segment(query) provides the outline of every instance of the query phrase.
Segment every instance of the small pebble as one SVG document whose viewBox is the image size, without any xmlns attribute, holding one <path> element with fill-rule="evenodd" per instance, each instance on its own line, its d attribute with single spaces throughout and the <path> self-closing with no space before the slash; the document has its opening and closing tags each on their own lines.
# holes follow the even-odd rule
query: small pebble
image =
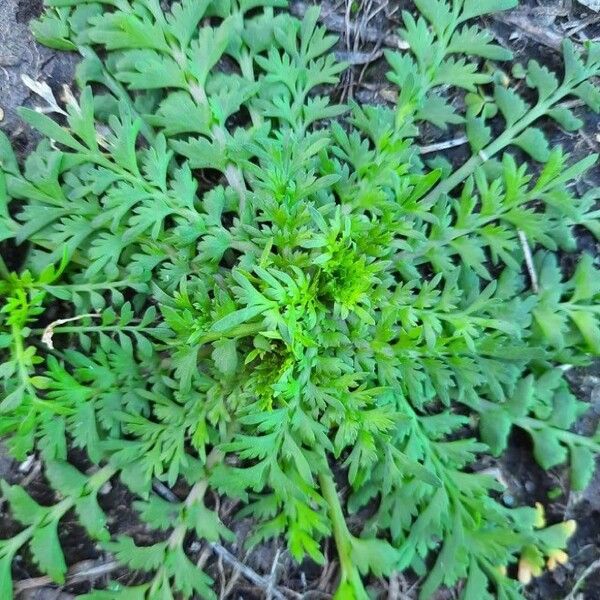
<svg viewBox="0 0 600 600">
<path fill-rule="evenodd" d="M 31 454 L 33 455 L 28 456 L 26 460 L 21 463 L 18 468 L 18 470 L 22 473 L 28 473 L 31 469 L 32 466 L 35 459 L 35 455 Z M 4 114 L 0 115 L 0 122 L 2 119 L 3 115 Z M 2 110 L 1 108 L 0 111 Z"/>
<path fill-rule="evenodd" d="M 99 493 L 101 495 L 106 495 L 111 492 L 112 488 L 112 484 L 111 486 L 110 482 L 107 482 L 100 488 Z"/>
<path fill-rule="evenodd" d="M 507 506 L 513 506 L 515 503 L 515 498 L 510 494 L 506 493 L 502 495 L 503 501 Z"/>
<path fill-rule="evenodd" d="M 531 481 L 526 481 L 524 485 L 526 491 L 530 493 L 534 491 L 535 489 L 535 484 Z"/>
</svg>

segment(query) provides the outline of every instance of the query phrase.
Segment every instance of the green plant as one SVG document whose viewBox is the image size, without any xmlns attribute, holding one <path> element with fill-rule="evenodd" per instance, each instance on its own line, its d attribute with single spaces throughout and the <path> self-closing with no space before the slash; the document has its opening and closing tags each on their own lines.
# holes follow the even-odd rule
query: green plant
<svg viewBox="0 0 600 600">
<path fill-rule="evenodd" d="M 1 487 L 15 518 L 26 527 L 15 537 L 0 541 L 0 597 L 12 598 L 11 562 L 27 545 L 40 570 L 61 584 L 66 567 L 57 533 L 60 520 L 73 508 L 90 536 L 130 569 L 148 574 L 136 587 L 114 586 L 85 595 L 90 600 L 213 597 L 209 578 L 189 558 L 189 533 L 209 542 L 232 536 L 204 499 L 209 488 L 238 501 L 254 525 L 249 545 L 280 535 L 294 558 L 324 561 L 321 541 L 333 537 L 341 570 L 337 600 L 368 599 L 364 579 L 410 568 L 425 576 L 421 597 L 464 579 L 463 600 L 521 599 L 521 584 L 506 572 L 517 561 L 521 583 L 561 560 L 573 523 L 546 525 L 540 508 L 507 508 L 498 497 L 502 485 L 475 465 L 479 455 L 501 455 L 513 426 L 531 435 L 536 460 L 546 469 L 570 461 L 572 488 L 584 489 L 592 474 L 600 436 L 585 437 L 570 430 L 585 406 L 570 393 L 563 366 L 584 364 L 600 352 L 599 277 L 593 258 L 584 254 L 572 276 L 562 274 L 555 251 L 575 251 L 574 226 L 600 234 L 595 189 L 578 198 L 571 184 L 597 162 L 594 155 L 572 165 L 561 149 L 551 150 L 537 122 L 548 117 L 569 130 L 582 124 L 561 101 L 573 95 L 600 111 L 600 93 L 590 80 L 600 74 L 600 45 L 588 44 L 583 57 L 566 42 L 563 80 L 533 61 L 523 80 L 515 89 L 497 78 L 491 61 L 510 56 L 470 19 L 514 6 L 515 0 L 414 0 L 421 17 L 405 13 L 402 34 L 412 50 L 387 55 L 398 97 L 395 108 L 333 104 L 326 86 L 335 85 L 343 68 L 330 51 L 336 40 L 317 25 L 318 11 L 311 8 L 301 22 L 284 12 L 285 0 L 181 0 L 164 13 L 158 0 L 48 0 L 49 10 L 33 27 L 39 39 L 52 47 L 81 52 L 76 78 L 82 93 L 58 120 L 29 109 L 20 114 L 45 137 L 20 167 L 6 138 L 0 138 L 0 237 L 27 245 L 23 267 L 15 274 L 0 260 L 1 433 L 18 459 L 38 450 L 49 482 L 61 499 L 55 506 L 39 506 L 20 486 Z M 104 483 L 117 476 L 140 499 L 134 504 L 146 526 L 164 532 L 163 541 L 145 547 L 108 529 L 97 496 Z M 456 171 L 441 159 L 423 164 L 415 138 L 425 120 L 439 127 L 465 124 L 473 155 Z M 187 499 L 170 504 L 153 492 L 153 479 L 189 486 Z M 69 463 L 71 447 L 85 450 L 91 475 Z M 531 169 L 505 150 L 516 146 L 542 165 Z M 449 101 L 448 87 L 466 90 L 464 112 Z M 347 514 L 366 509 L 358 529 L 347 527 Z M 506 126 L 492 139 L 491 120 L 498 112 Z"/>
</svg>

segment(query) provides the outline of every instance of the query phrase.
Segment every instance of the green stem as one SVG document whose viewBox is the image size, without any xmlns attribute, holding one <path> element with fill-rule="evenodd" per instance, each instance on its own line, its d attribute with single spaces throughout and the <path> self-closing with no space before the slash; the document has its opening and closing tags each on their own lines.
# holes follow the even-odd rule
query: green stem
<svg viewBox="0 0 600 600">
<path fill-rule="evenodd" d="M 32 525 L 15 536 L 12 540 L 11 547 L 15 552 L 31 539 L 38 528 L 42 527 L 50 522 L 59 520 L 72 508 L 75 506 L 76 502 L 79 498 L 67 497 L 54 506 L 39 523 Z M 86 485 L 86 491 L 96 493 L 118 470 L 111 466 L 105 466 L 94 474 L 90 478 Z"/>
<path fill-rule="evenodd" d="M 57 334 L 62 333 L 79 333 L 102 332 L 129 332 L 127 331 L 135 332 L 152 332 L 156 328 L 129 326 L 122 326 L 118 325 L 108 325 L 104 326 L 100 325 L 96 326 L 66 326 L 53 328 L 53 333 Z M 33 329 L 32 334 L 37 335 L 41 335 L 46 331 L 43 329 Z"/>
<path fill-rule="evenodd" d="M 10 277 L 10 272 L 4 260 L 0 254 L 0 278 L 4 280 L 8 280 Z"/>
<path fill-rule="evenodd" d="M 265 326 L 263 321 L 256 323 L 243 324 L 225 331 L 220 331 L 208 332 L 198 339 L 197 343 L 201 344 L 205 344 L 226 338 L 243 338 L 259 334 L 260 332 L 265 330 Z"/>
<path fill-rule="evenodd" d="M 19 377 L 24 387 L 27 391 L 31 399 L 31 403 L 38 408 L 51 411 L 57 414 L 65 415 L 69 415 L 73 414 L 73 410 L 69 408 L 39 398 L 35 389 L 31 382 L 25 358 L 25 349 L 22 331 L 17 325 L 13 324 L 11 328 L 11 332 L 13 344 L 14 359 L 18 366 Z"/>
<path fill-rule="evenodd" d="M 530 433 L 534 431 L 545 429 L 551 429 L 554 435 L 566 444 L 575 444 L 588 447 L 595 452 L 600 453 L 600 444 L 594 437 L 590 438 L 565 429 L 558 428 L 546 422 L 532 417 L 525 416 L 514 419 L 514 425 Z M 501 407 L 501 405 L 479 397 L 476 403 L 459 400 L 460 402 L 477 411 L 483 408 L 491 410 Z"/>
<path fill-rule="evenodd" d="M 23 340 L 22 330 L 17 325 L 13 324 L 11 328 L 11 333 L 13 342 L 14 356 L 16 362 L 18 366 L 19 377 L 20 377 L 22 383 L 31 395 L 33 399 L 37 398 L 37 394 L 30 381 L 29 374 L 25 360 L 25 350 Z"/>
<path fill-rule="evenodd" d="M 347 526 L 333 477 L 328 473 L 319 475 L 319 481 L 322 494 L 328 505 L 330 518 L 332 522 L 333 532 L 342 571 L 348 573 L 352 571 L 353 567 L 351 555 L 352 550 L 351 541 L 351 535 Z"/>
<path fill-rule="evenodd" d="M 537 430 L 547 429 L 551 429 L 558 439 L 565 443 L 570 445 L 575 444 L 581 446 L 585 446 L 596 453 L 600 453 L 600 444 L 594 438 L 590 438 L 565 429 L 560 429 L 544 422 L 535 419 L 531 417 L 521 417 L 514 421 L 515 425 L 529 432 Z"/>
<path fill-rule="evenodd" d="M 151 334 L 161 327 L 141 327 L 133 325 L 125 326 L 115 324 L 113 325 L 86 325 L 60 326 L 53 328 L 53 334 L 108 332 L 141 332 Z M 242 338 L 257 334 L 264 330 L 264 322 L 259 323 L 251 323 L 238 326 L 226 331 L 212 332 L 205 333 L 202 337 L 187 341 L 190 343 L 195 343 L 202 345 L 226 338 Z M 34 329 L 30 332 L 35 335 L 42 335 L 46 329 Z"/>
<path fill-rule="evenodd" d="M 207 473 L 204 477 L 193 486 L 184 502 L 185 506 L 189 508 L 195 504 L 202 501 L 208 489 L 208 474 L 213 467 L 223 461 L 225 456 L 220 449 L 214 448 L 207 457 L 205 468 Z M 169 548 L 175 548 L 179 546 L 183 543 L 188 530 L 188 523 L 179 523 L 173 530 L 168 539 Z"/>
<path fill-rule="evenodd" d="M 321 492 L 328 506 L 328 511 L 332 524 L 335 543 L 340 564 L 341 575 L 337 593 L 334 598 L 340 600 L 348 598 L 355 600 L 368 600 L 369 597 L 365 589 L 359 572 L 353 561 L 352 554 L 353 550 L 352 541 L 352 535 L 348 529 L 333 477 L 329 471 L 319 474 L 319 481 Z"/>
<path fill-rule="evenodd" d="M 85 486 L 83 493 L 80 497 L 88 495 L 90 493 L 96 493 L 118 470 L 112 466 L 108 465 L 99 470 L 91 476 Z M 57 520 L 63 517 L 76 503 L 79 497 L 75 498 L 70 496 L 65 498 L 56 505 L 55 505 L 50 513 L 52 520 Z"/>
<path fill-rule="evenodd" d="M 439 248 L 443 248 L 459 238 L 471 235 L 480 231 L 487 225 L 503 219 L 506 214 L 518 207 L 525 205 L 539 195 L 539 190 L 536 190 L 537 194 L 527 192 L 520 198 L 518 203 L 508 205 L 500 208 L 497 213 L 489 216 L 479 216 L 477 223 L 471 227 L 462 229 L 450 228 L 445 238 L 439 239 L 429 239 L 419 248 L 417 248 L 413 251 L 403 250 L 398 254 L 397 259 L 403 261 L 411 261 L 415 264 L 421 264 L 426 261 L 426 255 Z M 458 253 L 458 250 L 451 249 L 452 254 Z"/>
<path fill-rule="evenodd" d="M 9 555 L 12 560 L 18 551 L 32 536 L 34 532 L 34 526 L 29 526 L 9 540 L 1 540 L 6 543 L 9 550 Z"/>
<path fill-rule="evenodd" d="M 142 134 L 151 145 L 155 143 L 156 137 L 152 129 L 147 122 L 139 113 L 132 100 L 130 95 L 124 86 L 111 75 L 104 66 L 104 62 L 100 59 L 97 53 L 89 46 L 82 46 L 80 49 L 81 56 L 86 59 L 95 61 L 102 73 L 103 80 L 101 81 L 115 96 L 119 100 L 127 104 L 132 113 L 135 117 L 139 118 L 141 123 L 140 130 Z"/>
<path fill-rule="evenodd" d="M 107 465 L 92 475 L 89 479 L 87 483 L 87 487 L 90 491 L 95 492 L 99 490 L 117 471 L 117 469 L 111 465 Z"/>
<path fill-rule="evenodd" d="M 421 200 L 421 205 L 426 208 L 434 205 L 440 196 L 447 194 L 465 180 L 481 165 L 513 142 L 515 138 L 537 120 L 547 113 L 550 108 L 564 98 L 570 91 L 562 85 L 553 95 L 544 101 L 539 103 L 513 126 L 508 128 L 493 142 L 473 156 L 449 177 L 443 180 Z"/>
<path fill-rule="evenodd" d="M 54 288 L 58 288 L 75 292 L 79 291 L 82 292 L 86 292 L 99 289 L 104 290 L 118 289 L 119 288 L 128 287 L 131 283 L 129 280 L 119 280 L 119 281 L 82 284 L 63 284 L 55 285 L 53 284 L 40 286 L 46 290 Z M 133 283 L 142 283 L 144 282 L 134 282 Z"/>
<path fill-rule="evenodd" d="M 99 165 L 111 170 L 124 180 L 130 183 L 135 188 L 141 188 L 150 195 L 155 197 L 159 195 L 163 197 L 164 201 L 174 214 L 178 215 L 193 222 L 201 215 L 194 210 L 187 208 L 179 208 L 172 203 L 174 199 L 164 190 L 153 184 L 149 183 L 138 174 L 133 174 L 116 164 L 114 160 L 110 159 L 104 154 L 98 152 L 88 155 L 89 159 Z"/>
</svg>

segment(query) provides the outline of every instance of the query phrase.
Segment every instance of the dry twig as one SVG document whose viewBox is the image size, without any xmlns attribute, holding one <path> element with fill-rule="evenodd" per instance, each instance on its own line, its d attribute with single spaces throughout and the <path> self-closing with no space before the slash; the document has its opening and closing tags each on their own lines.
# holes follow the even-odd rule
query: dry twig
<svg viewBox="0 0 600 600">
<path fill-rule="evenodd" d="M 277 570 L 279 563 L 280 553 L 281 553 L 278 547 L 273 561 L 271 570 L 269 578 L 269 583 L 268 587 L 266 591 L 266 600 L 272 600 L 272 593 L 277 581 Z"/>
<path fill-rule="evenodd" d="M 400 573 L 396 572 L 391 575 L 388 588 L 387 600 L 411 600 L 411 597 L 405 593 L 406 582 Z"/>
<path fill-rule="evenodd" d="M 365 27 L 362 31 L 362 39 L 367 42 L 374 43 L 382 41 L 385 46 L 397 49 L 408 49 L 409 47 L 406 41 L 395 34 L 391 34 L 381 35 L 381 31 L 374 27 Z M 320 16 L 321 22 L 330 30 L 342 34 L 346 32 L 346 24 L 344 18 L 332 11 L 323 6 Z M 292 14 L 301 17 L 304 15 L 309 6 L 307 3 L 300 1 L 294 1 L 290 7 Z"/>
<path fill-rule="evenodd" d="M 440 151 L 445 150 L 456 147 L 466 144 L 468 140 L 466 136 L 463 136 L 456 138 L 418 147 L 420 154 L 426 154 Z"/>
<path fill-rule="evenodd" d="M 577 596 L 576 595 L 583 585 L 588 577 L 596 571 L 600 569 L 600 558 L 589 565 L 584 571 L 575 583 L 570 593 L 566 596 L 564 600 L 576 600 Z"/>
<path fill-rule="evenodd" d="M 45 327 L 42 336 L 42 342 L 50 349 L 54 349 L 53 341 L 53 337 L 55 328 L 59 326 L 67 323 L 76 321 L 81 320 L 87 318 L 99 318 L 102 316 L 97 313 L 90 313 L 88 314 L 80 315 L 68 318 L 60 319 L 54 321 Z"/>
<path fill-rule="evenodd" d="M 526 265 L 530 278 L 531 286 L 534 293 L 537 294 L 539 290 L 538 278 L 534 263 L 530 246 L 525 233 L 521 230 L 518 230 L 518 235 L 523 251 Z"/>
<path fill-rule="evenodd" d="M 96 579 L 110 573 L 119 568 L 119 563 L 115 561 L 104 562 L 94 561 L 83 561 L 74 565 L 70 568 L 66 578 L 66 585 L 89 581 Z M 16 595 L 27 590 L 44 587 L 53 583 L 51 578 L 47 576 L 27 579 L 19 581 L 15 583 L 15 589 Z"/>
<path fill-rule="evenodd" d="M 560 52 L 560 50 L 564 36 L 553 28 L 549 26 L 540 26 L 537 18 L 526 11 L 520 11 L 514 10 L 509 12 L 501 12 L 493 15 L 494 20 L 516 28 L 521 33 L 527 37 L 552 49 Z"/>
<path fill-rule="evenodd" d="M 211 543 L 211 547 L 216 554 L 225 562 L 239 571 L 244 577 L 257 586 L 265 590 L 269 590 L 269 580 L 257 573 L 252 569 L 238 560 L 229 550 L 217 543 Z M 272 588 L 271 596 L 277 600 L 286 600 L 285 596 L 275 588 Z"/>
</svg>

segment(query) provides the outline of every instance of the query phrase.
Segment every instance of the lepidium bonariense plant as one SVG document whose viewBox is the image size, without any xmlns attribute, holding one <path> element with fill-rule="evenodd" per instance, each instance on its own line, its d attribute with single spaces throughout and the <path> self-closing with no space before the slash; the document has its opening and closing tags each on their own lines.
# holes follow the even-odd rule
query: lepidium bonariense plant
<svg viewBox="0 0 600 600">
<path fill-rule="evenodd" d="M 576 434 L 571 428 L 586 406 L 571 393 L 563 371 L 600 353 L 599 276 L 594 257 L 584 254 L 571 274 L 561 271 L 556 252 L 575 252 L 575 227 L 599 235 L 596 189 L 579 197 L 572 184 L 597 162 L 595 155 L 576 162 L 559 148 L 550 149 L 540 125 L 550 120 L 571 131 L 583 123 L 563 102 L 576 96 L 597 113 L 600 95 L 592 80 L 600 74 L 600 45 L 564 46 L 564 72 L 559 76 L 532 60 L 517 83 L 497 79 L 493 62 L 511 58 L 473 19 L 515 6 L 515 0 L 415 0 L 416 15 L 405 11 L 401 33 L 411 50 L 386 54 L 398 98 L 395 106 L 337 106 L 330 92 L 344 68 L 331 51 L 337 40 L 318 25 L 318 10 L 311 7 L 301 21 L 287 13 L 284 0 L 181 0 L 165 10 L 157 0 L 48 0 L 46 14 L 32 25 L 39 40 L 55 48 L 80 51 L 78 99 L 72 94 L 58 116 L 23 108 L 21 115 L 43 138 L 26 160 L 18 162 L 6 137 L 0 138 L 0 238 L 24 248 L 22 265 L 0 264 L 1 433 L 18 459 L 37 451 L 58 503 L 41 506 L 22 487 L 3 484 L 2 493 L 23 530 L 0 543 L 0 597 L 13 598 L 11 562 L 27 548 L 38 569 L 60 585 L 68 572 L 58 534 L 62 519 L 72 510 L 93 541 L 138 576 L 129 587 L 117 582 L 83 596 L 89 600 L 156 600 L 214 596 L 209 576 L 195 565 L 191 538 L 210 543 L 233 538 L 207 497 L 208 490 L 238 502 L 238 516 L 251 519 L 250 547 L 279 536 L 294 559 L 325 562 L 324 540 L 332 538 L 339 567 L 336 600 L 368 599 L 368 579 L 410 569 L 423 577 L 420 596 L 429 599 L 440 586 L 457 586 L 462 600 L 518 599 L 532 577 L 563 562 L 573 522 L 546 525 L 542 507 L 508 507 L 502 502 L 502 484 L 482 469 L 482 457 L 502 455 L 514 427 L 529 433 L 536 460 L 545 470 L 568 462 L 572 489 L 584 489 L 592 474 L 600 437 Z M 99 490 L 117 478 L 136 497 L 135 510 L 159 541 L 148 546 L 108 524 Z M 438 127 L 465 127 L 472 154 L 458 169 L 439 158 L 424 164 L 416 139 L 426 120 Z M 188 490 L 188 496 L 171 503 L 154 492 L 153 481 Z M 73 448 L 84 452 L 87 464 L 73 459 Z M 463 91 L 465 110 L 450 99 Z"/>
</svg>

